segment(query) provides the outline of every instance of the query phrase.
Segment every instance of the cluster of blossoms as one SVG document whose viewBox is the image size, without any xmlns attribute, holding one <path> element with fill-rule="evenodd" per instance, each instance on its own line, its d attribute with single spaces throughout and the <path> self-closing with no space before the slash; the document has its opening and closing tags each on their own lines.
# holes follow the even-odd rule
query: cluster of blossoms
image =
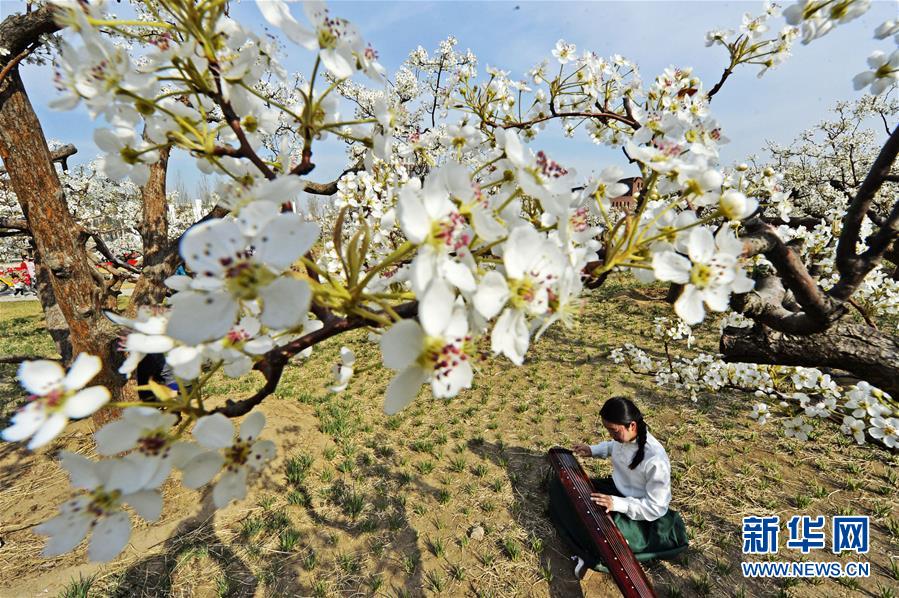
<svg viewBox="0 0 899 598">
<path fill-rule="evenodd" d="M 750 392 L 757 398 L 749 415 L 763 425 L 777 412 L 786 436 L 806 441 L 814 428 L 813 420 L 830 420 L 840 424 L 841 432 L 853 437 L 858 444 L 864 444 L 868 437 L 890 448 L 899 447 L 899 406 L 890 395 L 862 381 L 846 387 L 840 386 L 830 375 L 814 368 L 724 362 L 720 357 L 700 351 L 696 357 L 677 356 L 662 362 L 631 343 L 612 350 L 610 358 L 613 362 L 626 365 L 636 373 L 653 376 L 657 385 L 687 392 L 695 402 L 701 395 L 713 396 L 723 390 Z M 693 335 L 684 331 L 685 323 L 660 321 L 654 326 L 653 336 L 666 338 L 666 352 L 668 339 L 690 339 Z"/>
<path fill-rule="evenodd" d="M 148 407 L 131 407 L 124 410 L 121 418 L 102 427 L 95 434 L 97 453 L 108 458 L 97 462 L 67 451 L 60 453 L 61 464 L 69 474 L 72 487 L 83 492 L 61 505 L 59 515 L 35 528 L 36 533 L 49 536 L 43 555 L 54 556 L 73 550 L 92 531 L 88 554 L 91 560 L 109 561 L 125 548 L 131 533 L 131 516 L 122 508 L 126 504 L 147 521 L 156 521 L 163 510 L 160 489 L 175 467 L 182 471 L 182 483 L 188 488 L 200 488 L 215 480 L 212 492 L 213 502 L 219 508 L 245 496 L 249 470 L 259 470 L 274 454 L 274 442 L 258 439 L 266 418 L 259 412 L 248 415 L 236 433 L 229 419 L 218 413 L 197 419 L 192 432 L 194 442 L 187 441 L 183 426 L 175 427 L 179 417 Z M 100 372 L 100 358 L 81 353 L 67 373 L 55 362 L 43 361 L 22 362 L 17 379 L 32 396 L 30 402 L 14 416 L 12 425 L 1 433 L 5 441 L 31 440 L 28 447 L 34 449 L 46 444 L 61 432 L 69 418 L 83 418 L 97 411 L 109 401 L 110 393 L 104 386 L 84 387 Z"/>
<path fill-rule="evenodd" d="M 57 172 L 65 189 L 68 205 L 77 222 L 87 230 L 97 233 L 111 252 L 116 255 L 141 249 L 141 240 L 137 230 L 141 216 L 141 196 L 139 187 L 129 180 L 115 181 L 103 175 L 103 165 L 96 160 Z M 208 201 L 189 201 L 176 191 L 167 193 L 168 213 L 168 232 L 172 238 L 177 237 L 211 208 Z M 22 254 L 31 252 L 26 235 L 18 236 L 0 237 L 0 263 L 18 260 Z M 22 211 L 17 199 L 9 186 L 0 181 L 0 218 L 23 219 Z M 52 140 L 47 143 L 52 152 L 63 145 Z"/>
<path fill-rule="evenodd" d="M 71 455 L 63 455 L 74 485 L 87 494 L 62 506 L 61 515 L 37 529 L 51 536 L 47 554 L 71 550 L 93 526 L 91 558 L 111 558 L 127 541 L 130 517 L 121 510 L 124 503 L 153 520 L 161 511 L 159 487 L 175 467 L 193 489 L 217 479 L 212 495 L 217 506 L 245 495 L 247 475 L 271 457 L 275 445 L 258 439 L 265 418 L 255 411 L 243 421 L 238 432 L 222 413 L 203 403 L 203 386 L 215 370 L 237 377 L 309 351 L 316 342 L 340 331 L 365 325 L 384 329 L 378 338 L 384 365 L 395 372 L 383 406 L 390 415 L 408 405 L 426 384 L 435 398 L 449 398 L 471 386 L 479 341 L 489 336 L 489 350 L 521 366 L 530 344 L 557 320 L 571 326 L 585 280 L 631 268 L 643 281 L 656 279 L 684 285 L 674 310 L 684 321 L 666 340 L 692 337 L 683 327 L 701 322 L 708 311 L 725 312 L 731 295 L 754 288 L 741 260 L 739 221 L 755 213 L 762 200 L 781 196 L 777 178 L 769 175 L 755 190 L 741 175 L 726 175 L 718 165 L 719 145 L 728 141 L 709 111 L 710 94 L 689 68 L 666 68 L 645 90 L 635 65 L 616 54 L 606 59 L 561 41 L 553 52 L 560 73 L 546 61 L 529 71 L 530 81 L 511 80 L 506 72 L 486 67 L 486 81 L 477 81 L 476 58 L 456 51 L 454 39 L 442 43 L 434 54 L 418 48 L 396 78 L 403 83 L 388 90 L 369 90 L 349 81 L 357 72 L 380 83 L 386 74 L 375 52 L 347 20 L 334 15 L 320 2 L 304 2 L 305 25 L 293 16 L 290 3 L 268 0 L 258 5 L 264 19 L 296 44 L 316 53 L 312 77 L 289 77 L 270 36 L 259 36 L 226 14 L 223 2 L 191 3 L 191 11 L 175 10 L 183 0 L 148 4 L 140 15 L 147 20 L 118 25 L 104 15 L 103 2 L 58 1 L 62 18 L 82 44 L 64 41 L 57 67 L 60 109 L 83 103 L 108 125 L 96 130 L 106 176 L 142 184 L 163 145 L 189 151 L 202 172 L 227 178 L 217 186 L 217 199 L 229 216 L 204 222 L 185 232 L 179 250 L 192 276 L 173 276 L 165 282 L 174 292 L 166 307 L 141 310 L 135 319 L 109 316 L 127 330 L 121 373 L 130 374 L 146 354 L 163 354 L 175 377 L 177 390 L 151 385 L 159 402 L 126 409 L 122 418 L 97 432 L 98 452 L 110 458 L 97 464 Z M 737 385 L 798 403 L 811 418 L 855 408 L 845 425 L 856 431 L 857 419 L 873 437 L 895 444 L 894 412 L 885 410 L 891 399 L 868 389 L 878 405 L 876 416 L 867 406 L 866 388 L 840 403 L 839 390 L 822 376 L 811 386 L 780 387 L 786 369 L 732 368 L 710 356 L 678 361 L 665 371 L 634 347 L 617 353 L 664 383 L 695 391 Z M 80 390 L 97 372 L 83 355 L 67 376 L 57 366 L 24 366 L 20 378 L 34 397 L 3 435 L 11 441 L 32 438 L 34 448 L 56 437 L 69 418 L 85 417 L 110 399 L 101 386 Z M 528 144 L 550 118 L 558 118 L 568 134 L 581 124 L 594 142 L 625 148 L 642 186 L 612 165 L 586 180 Z M 301 206 L 314 145 L 332 137 L 345 141 L 356 165 L 337 184 L 337 199 L 318 222 Z M 731 65 L 784 57 L 794 33 L 786 31 L 777 40 L 761 43 L 768 17 L 744 20 L 744 46 L 756 48 Z M 354 372 L 356 355 L 344 347 L 330 389 L 346 389 Z M 139 62 L 110 40 L 108 31 L 135 41 L 151 39 Z M 340 116 L 341 92 L 359 107 L 350 120 Z M 792 418 L 791 435 L 808 434 L 804 420 Z M 631 190 L 632 212 L 612 205 Z"/>
<path fill-rule="evenodd" d="M 776 35 L 768 37 L 770 26 L 769 21 L 779 16 L 780 12 L 779 6 L 772 2 L 766 2 L 763 12 L 756 16 L 745 12 L 739 30 L 727 29 L 717 29 L 709 31 L 706 35 L 706 46 L 720 45 L 729 51 L 732 67 L 741 64 L 752 64 L 761 66 L 758 76 L 762 77 L 769 69 L 781 64 L 790 56 L 793 44 L 800 34 L 800 30 L 792 20 L 789 25 L 783 26 Z"/>
</svg>

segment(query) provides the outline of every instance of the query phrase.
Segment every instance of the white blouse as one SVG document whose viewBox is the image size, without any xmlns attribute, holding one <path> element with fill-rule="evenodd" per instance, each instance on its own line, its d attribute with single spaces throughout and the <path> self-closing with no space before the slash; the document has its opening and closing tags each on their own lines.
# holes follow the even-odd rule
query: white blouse
<svg viewBox="0 0 899 598">
<path fill-rule="evenodd" d="M 612 510 L 622 513 L 635 520 L 656 520 L 666 513 L 671 499 L 670 476 L 670 463 L 665 449 L 653 435 L 647 432 L 647 437 L 643 459 L 635 469 L 630 469 L 629 465 L 637 451 L 637 440 L 625 443 L 610 440 L 590 447 L 593 457 L 611 458 L 612 466 L 612 479 L 623 497 L 612 496 Z"/>
</svg>

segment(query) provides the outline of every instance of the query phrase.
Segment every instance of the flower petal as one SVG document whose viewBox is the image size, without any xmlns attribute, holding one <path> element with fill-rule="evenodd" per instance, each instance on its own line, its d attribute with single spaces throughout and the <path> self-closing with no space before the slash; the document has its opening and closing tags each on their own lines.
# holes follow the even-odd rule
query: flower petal
<svg viewBox="0 0 899 598">
<path fill-rule="evenodd" d="M 274 442 L 266 440 L 255 442 L 252 447 L 248 458 L 247 465 L 257 471 L 261 469 L 265 462 L 269 461 L 276 453 L 276 448 Z"/>
<path fill-rule="evenodd" d="M 48 413 L 42 404 L 38 402 L 33 402 L 27 404 L 12 416 L 12 425 L 5 429 L 2 433 L 3 440 L 10 442 L 20 441 L 30 437 L 42 426 L 47 419 Z"/>
<path fill-rule="evenodd" d="M 227 417 L 220 413 L 216 413 L 211 415 L 200 418 L 195 425 L 193 435 L 200 444 L 208 448 L 216 449 L 229 447 L 233 444 L 234 436 L 234 432 L 233 425 Z"/>
<path fill-rule="evenodd" d="M 53 361 L 45 360 L 38 360 L 34 361 L 25 361 L 19 366 L 17 376 L 24 389 L 33 395 L 42 396 L 61 385 L 65 377 L 65 371 L 59 364 Z"/>
<path fill-rule="evenodd" d="M 42 553 L 43 557 L 53 557 L 70 551 L 79 545 L 87 534 L 91 526 L 92 519 L 86 515 L 76 516 L 61 514 L 34 528 L 35 533 L 50 536 Z"/>
<path fill-rule="evenodd" d="M 233 500 L 242 500 L 246 495 L 246 487 L 247 469 L 243 467 L 236 472 L 229 472 L 224 474 L 217 483 L 213 490 L 213 502 L 217 508 L 223 508 Z"/>
<path fill-rule="evenodd" d="M 170 301 L 173 307 L 167 328 L 167 335 L 189 345 L 197 345 L 203 342 L 223 337 L 231 328 L 237 316 L 238 304 L 229 293 L 223 292 L 210 293 L 182 292 L 173 296 Z"/>
<path fill-rule="evenodd" d="M 271 220 L 254 240 L 255 253 L 253 258 L 279 272 L 288 268 L 311 248 L 320 235 L 320 226 L 316 223 L 304 221 L 300 215 L 295 213 L 284 213 Z"/>
<path fill-rule="evenodd" d="M 693 229 L 690 233 L 687 246 L 689 256 L 691 261 L 706 264 L 712 259 L 715 251 L 715 241 L 712 231 L 702 225 Z"/>
<path fill-rule="evenodd" d="M 132 423 L 122 419 L 106 424 L 94 434 L 98 454 L 105 456 L 110 456 L 133 448 L 141 434 L 141 429 L 136 426 Z"/>
<path fill-rule="evenodd" d="M 247 416 L 241 424 L 239 436 L 241 440 L 247 441 L 251 441 L 258 438 L 266 422 L 264 414 L 258 411 L 255 411 Z"/>
<path fill-rule="evenodd" d="M 77 390 L 82 388 L 102 370 L 102 362 L 99 357 L 84 353 L 80 353 L 71 366 L 68 373 L 62 383 L 64 388 L 69 391 Z"/>
<path fill-rule="evenodd" d="M 148 521 L 156 521 L 161 514 L 163 503 L 162 498 L 159 492 L 155 490 L 143 490 L 126 496 L 124 499 L 142 518 Z"/>
<path fill-rule="evenodd" d="M 493 318 L 502 309 L 509 297 L 509 290 L 504 276 L 498 272 L 494 271 L 490 271 L 483 276 L 473 297 L 473 303 L 478 312 L 488 320 Z"/>
<path fill-rule="evenodd" d="M 201 487 L 210 482 L 220 470 L 224 463 L 224 458 L 217 452 L 213 451 L 209 451 L 200 454 L 189 460 L 181 467 L 182 471 L 182 484 L 186 487 L 196 489 Z"/>
<path fill-rule="evenodd" d="M 56 412 L 51 415 L 42 425 L 32 438 L 27 447 L 32 450 L 42 447 L 54 439 L 64 428 L 68 422 L 68 418 L 61 412 Z"/>
<path fill-rule="evenodd" d="M 260 321 L 270 328 L 279 329 L 291 328 L 304 320 L 309 309 L 311 298 L 311 291 L 309 285 L 306 281 L 293 278 L 289 276 L 282 276 L 260 290 L 260 295 L 263 305 L 263 310 L 260 316 Z"/>
<path fill-rule="evenodd" d="M 65 414 L 72 419 L 79 419 L 92 414 L 99 409 L 109 401 L 111 397 L 110 391 L 105 386 L 92 386 L 79 392 L 67 399 L 63 407 Z"/>
<path fill-rule="evenodd" d="M 388 387 L 384 406 L 384 410 L 387 415 L 394 415 L 411 403 L 417 395 L 422 385 L 427 379 L 427 373 L 415 364 L 403 371 L 392 380 Z"/>
<path fill-rule="evenodd" d="M 442 336 L 452 315 L 455 296 L 449 285 L 443 279 L 435 278 L 420 300 L 418 317 L 426 335 L 437 337 Z"/>
<path fill-rule="evenodd" d="M 118 556 L 128 543 L 131 533 L 131 523 L 129 515 L 121 510 L 101 519 L 94 528 L 88 549 L 88 556 L 91 561 L 107 562 Z"/>
<path fill-rule="evenodd" d="M 704 318 L 705 312 L 704 312 L 702 295 L 698 289 L 692 284 L 688 284 L 683 290 L 681 294 L 674 304 L 675 311 L 679 317 L 685 321 L 688 325 L 695 325 L 701 322 Z"/>
<path fill-rule="evenodd" d="M 662 251 L 664 252 L 654 254 L 652 263 L 653 271 L 656 278 L 660 280 L 669 281 L 681 284 L 686 284 L 689 280 L 691 265 L 690 261 L 686 257 L 671 251 Z"/>
<path fill-rule="evenodd" d="M 256 3 L 264 18 L 272 25 L 282 30 L 290 40 L 307 49 L 312 50 L 317 46 L 317 39 L 313 32 L 301 26 L 293 17 L 290 13 L 287 4 L 280 0 L 266 0 L 268 1 Z"/>
<path fill-rule="evenodd" d="M 424 333 L 419 323 L 413 320 L 402 320 L 394 325 L 382 335 L 380 342 L 384 365 L 389 368 L 396 370 L 403 370 L 415 361 L 422 351 L 424 342 Z"/>
<path fill-rule="evenodd" d="M 101 484 L 101 480 L 98 470 L 98 463 L 78 454 L 67 451 L 60 451 L 60 464 L 69 474 L 71 486 L 80 489 L 93 490 Z"/>
</svg>

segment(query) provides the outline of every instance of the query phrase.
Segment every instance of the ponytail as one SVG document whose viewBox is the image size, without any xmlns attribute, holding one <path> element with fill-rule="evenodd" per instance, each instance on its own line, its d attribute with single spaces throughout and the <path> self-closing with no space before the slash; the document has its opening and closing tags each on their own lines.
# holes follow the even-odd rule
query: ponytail
<svg viewBox="0 0 899 598">
<path fill-rule="evenodd" d="M 648 427 L 641 416 L 637 421 L 637 438 L 638 448 L 636 453 L 628 467 L 633 470 L 641 463 L 644 458 Z"/>
<path fill-rule="evenodd" d="M 648 431 L 648 427 L 644 420 L 641 412 L 630 399 L 623 397 L 613 397 L 606 401 L 600 411 L 600 415 L 602 419 L 615 424 L 626 425 L 636 422 L 637 428 L 637 435 L 636 439 L 638 447 L 636 454 L 629 465 L 629 469 L 635 469 L 644 459 Z"/>
</svg>

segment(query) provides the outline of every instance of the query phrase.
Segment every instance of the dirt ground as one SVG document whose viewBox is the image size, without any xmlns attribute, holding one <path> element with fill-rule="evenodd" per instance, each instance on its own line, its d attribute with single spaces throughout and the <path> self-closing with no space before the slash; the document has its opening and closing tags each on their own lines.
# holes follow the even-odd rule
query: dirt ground
<svg viewBox="0 0 899 598">
<path fill-rule="evenodd" d="M 137 523 L 128 549 L 111 564 L 87 564 L 85 546 L 55 559 L 40 558 L 43 540 L 29 528 L 54 515 L 57 505 L 69 496 L 64 473 L 53 459 L 60 448 L 92 455 L 91 421 L 75 424 L 46 449 L 33 454 L 14 444 L 0 445 L 0 596 L 456 596 L 615 596 L 618 592 L 608 576 L 598 573 L 582 584 L 573 578 L 568 549 L 560 542 L 545 514 L 545 451 L 552 446 L 603 440 L 597 412 L 603 400 L 618 393 L 633 397 L 644 410 L 652 432 L 668 449 L 673 471 L 673 509 L 682 513 L 692 537 L 690 549 L 676 560 L 649 564 L 647 570 L 659 596 L 896 596 L 899 585 L 899 516 L 897 456 L 873 447 L 858 447 L 828 425 L 820 424 L 808 444 L 784 438 L 776 421 L 761 427 L 748 417 L 753 396 L 727 392 L 692 401 L 608 361 L 608 351 L 630 341 L 659 355 L 662 346 L 648 334 L 654 316 L 670 313 L 657 288 L 635 292 L 613 282 L 587 298 L 578 329 L 552 328 L 533 348 L 523 368 L 492 357 L 479 362 L 474 388 L 447 402 L 424 396 L 398 416 L 385 417 L 380 404 L 391 375 L 380 367 L 378 349 L 360 333 L 321 345 L 310 359 L 291 365 L 277 394 L 261 404 L 269 423 L 262 435 L 278 443 L 278 458 L 253 482 L 248 499 L 215 512 L 208 493 L 187 490 L 170 481 L 165 488 L 166 507 L 158 524 Z M 871 516 L 871 577 L 855 581 L 758 580 L 741 577 L 741 518 L 749 514 L 810 515 L 862 514 Z M 26 352 L 49 351 L 36 312 L 16 311 L 13 327 L 0 305 L 0 352 L 13 352 L 10 334 L 23 336 Z M 357 373 L 346 392 L 333 396 L 325 390 L 341 344 L 355 349 Z M 215 378 L 211 390 L 218 401 L 248 395 L 259 381 Z M 0 414 L 6 415 L 23 396 L 13 385 L 14 366 L 0 366 Z M 701 347 L 714 350 L 714 322 L 699 337 Z M 593 459 L 585 465 L 595 474 L 608 474 L 608 463 Z M 800 560 L 801 553 L 782 549 L 775 560 Z M 483 540 L 469 537 L 476 525 L 485 529 Z M 822 551 L 807 560 L 835 560 Z"/>
</svg>

